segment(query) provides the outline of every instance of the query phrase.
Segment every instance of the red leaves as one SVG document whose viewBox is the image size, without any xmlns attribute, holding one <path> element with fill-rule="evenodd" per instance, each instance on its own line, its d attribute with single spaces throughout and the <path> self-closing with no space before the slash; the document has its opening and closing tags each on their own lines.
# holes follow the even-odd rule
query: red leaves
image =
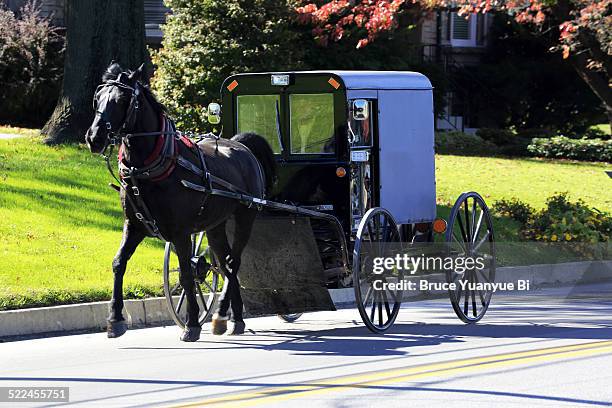
<svg viewBox="0 0 612 408">
<path fill-rule="evenodd" d="M 365 46 L 383 32 L 393 30 L 398 26 L 396 17 L 406 3 L 406 0 L 363 0 L 354 5 L 345 0 L 333 0 L 319 7 L 312 3 L 297 8 L 298 22 L 304 24 L 312 24 L 316 26 L 312 33 L 320 44 L 327 45 L 330 41 L 339 41 L 344 38 L 349 28 L 365 29 L 366 38 L 358 40 L 357 49 Z"/>
<path fill-rule="evenodd" d="M 299 22 L 314 25 L 313 34 L 321 45 L 327 45 L 331 41 L 337 42 L 351 35 L 358 36 L 357 48 L 363 48 L 372 42 L 382 33 L 392 31 L 398 27 L 398 14 L 408 7 L 415 5 L 426 11 L 456 7 L 461 15 L 494 11 L 503 11 L 513 16 L 518 23 L 542 26 L 550 15 L 554 15 L 559 2 L 550 0 L 453 0 L 383 0 L 331 0 L 319 7 L 314 3 L 307 4 L 296 9 Z M 612 6 L 612 0 L 571 0 L 570 19 L 559 26 L 559 45 L 555 48 L 562 51 L 564 58 L 568 58 L 571 52 L 576 52 L 578 45 L 577 33 L 582 27 L 599 33 L 604 40 L 609 37 L 609 28 L 612 24 L 612 17 L 610 13 Z"/>
</svg>

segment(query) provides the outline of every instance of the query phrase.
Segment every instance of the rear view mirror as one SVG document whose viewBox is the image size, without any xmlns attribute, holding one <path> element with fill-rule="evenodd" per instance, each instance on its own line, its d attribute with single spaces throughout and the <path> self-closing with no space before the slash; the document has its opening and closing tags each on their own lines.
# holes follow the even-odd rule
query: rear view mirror
<svg viewBox="0 0 612 408">
<path fill-rule="evenodd" d="M 352 105 L 353 119 L 356 121 L 366 121 L 369 117 L 369 105 L 367 101 L 363 99 L 358 99 L 353 101 Z"/>
<path fill-rule="evenodd" d="M 207 119 L 210 124 L 215 125 L 219 124 L 221 120 L 221 106 L 217 103 L 210 103 L 207 108 Z"/>
</svg>

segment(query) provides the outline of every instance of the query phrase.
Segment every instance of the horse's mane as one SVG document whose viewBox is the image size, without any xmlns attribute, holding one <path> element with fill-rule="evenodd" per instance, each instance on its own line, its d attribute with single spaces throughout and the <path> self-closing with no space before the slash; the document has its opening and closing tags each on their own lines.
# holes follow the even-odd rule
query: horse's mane
<svg viewBox="0 0 612 408">
<path fill-rule="evenodd" d="M 124 74 L 129 75 L 134 72 L 130 70 L 125 70 L 117 63 L 112 62 L 106 70 L 102 77 L 103 82 L 118 80 L 117 79 L 121 73 L 126 73 Z M 155 110 L 157 112 L 167 114 L 167 108 L 160 102 L 158 100 L 151 90 L 149 86 L 139 81 L 142 90 L 144 95 Z"/>
</svg>

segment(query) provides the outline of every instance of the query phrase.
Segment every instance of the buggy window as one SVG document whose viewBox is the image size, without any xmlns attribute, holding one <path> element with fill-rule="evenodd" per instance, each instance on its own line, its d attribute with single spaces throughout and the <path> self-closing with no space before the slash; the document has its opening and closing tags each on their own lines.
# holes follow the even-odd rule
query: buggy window
<svg viewBox="0 0 612 408">
<path fill-rule="evenodd" d="M 280 99 L 279 95 L 241 95 L 237 97 L 237 124 L 238 132 L 254 132 L 264 137 L 270 145 L 274 153 L 279 154 L 281 151 L 278 138 L 277 126 L 276 109 L 280 109 Z"/>
<path fill-rule="evenodd" d="M 333 93 L 325 93 L 323 94 L 294 94 L 290 95 L 290 131 L 291 138 L 291 154 L 333 154 L 335 150 L 334 107 Z"/>
</svg>

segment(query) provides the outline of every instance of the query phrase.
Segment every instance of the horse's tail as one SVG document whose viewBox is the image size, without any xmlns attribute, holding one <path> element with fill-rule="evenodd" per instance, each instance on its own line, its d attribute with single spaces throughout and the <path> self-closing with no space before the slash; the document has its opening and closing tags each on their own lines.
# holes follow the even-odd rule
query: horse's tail
<svg viewBox="0 0 612 408">
<path fill-rule="evenodd" d="M 231 140 L 239 142 L 246 146 L 250 150 L 260 163 L 264 174 L 266 193 L 270 193 L 276 180 L 277 170 L 277 166 L 272 149 L 265 138 L 255 133 L 248 132 L 246 133 L 241 133 L 233 137 Z"/>
</svg>

